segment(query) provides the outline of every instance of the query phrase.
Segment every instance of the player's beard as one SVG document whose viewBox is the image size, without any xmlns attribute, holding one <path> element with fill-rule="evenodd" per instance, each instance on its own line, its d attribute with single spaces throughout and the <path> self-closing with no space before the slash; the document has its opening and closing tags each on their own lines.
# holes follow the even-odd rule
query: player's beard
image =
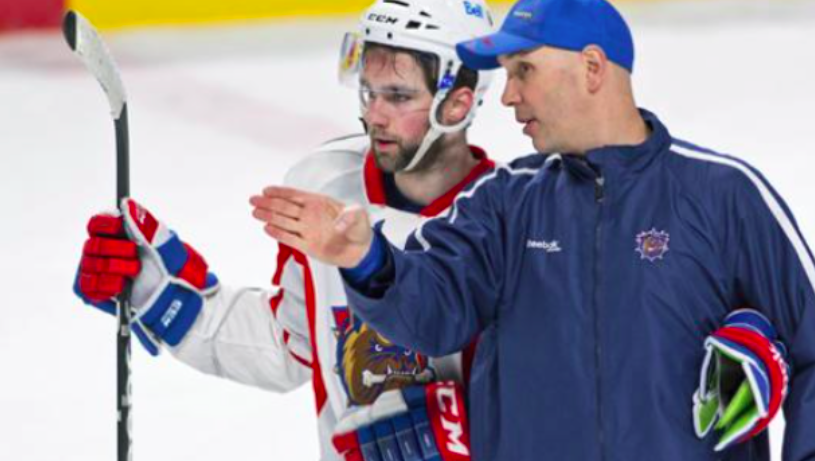
<svg viewBox="0 0 815 461">
<path fill-rule="evenodd" d="M 393 143 L 387 151 L 382 151 L 376 146 L 375 133 L 371 133 L 372 149 L 377 166 L 382 171 L 388 173 L 395 173 L 404 170 L 411 162 L 417 153 L 420 146 L 420 143 L 407 143 L 401 139 L 393 139 L 391 142 Z"/>
<path fill-rule="evenodd" d="M 408 143 L 401 139 L 397 139 L 393 141 L 396 147 L 395 151 L 389 152 L 380 152 L 377 148 L 374 139 L 374 132 L 371 135 L 373 153 L 376 164 L 379 170 L 390 174 L 401 172 L 411 163 L 417 154 L 423 139 L 418 142 Z M 420 171 L 433 164 L 440 154 L 442 147 L 442 138 L 435 141 L 430 147 L 421 160 L 411 171 L 413 172 Z"/>
</svg>

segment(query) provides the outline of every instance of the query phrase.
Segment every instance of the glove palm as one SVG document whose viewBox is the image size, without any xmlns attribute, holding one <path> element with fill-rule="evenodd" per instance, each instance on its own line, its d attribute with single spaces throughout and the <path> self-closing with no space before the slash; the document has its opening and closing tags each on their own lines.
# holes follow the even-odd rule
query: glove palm
<svg viewBox="0 0 815 461">
<path fill-rule="evenodd" d="M 776 340 L 776 332 L 766 317 L 751 309 L 743 309 L 732 312 L 725 320 L 724 326 L 711 334 L 705 341 L 706 354 L 700 378 L 700 386 L 694 396 L 694 426 L 698 437 L 703 438 L 714 430 L 721 434 L 714 451 L 722 451 L 731 446 L 750 439 L 765 429 L 780 408 L 786 395 L 789 381 L 789 366 L 784 359 L 786 351 L 782 343 Z"/>
</svg>

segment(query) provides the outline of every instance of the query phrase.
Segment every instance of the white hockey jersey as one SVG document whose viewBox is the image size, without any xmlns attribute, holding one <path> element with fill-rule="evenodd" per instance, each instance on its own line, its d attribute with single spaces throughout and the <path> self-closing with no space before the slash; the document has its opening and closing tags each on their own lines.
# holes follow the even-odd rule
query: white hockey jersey
<svg viewBox="0 0 815 461">
<path fill-rule="evenodd" d="M 281 245 L 272 290 L 225 287 L 207 300 L 200 316 L 182 343 L 171 351 L 177 358 L 203 372 L 277 392 L 286 392 L 311 381 L 315 395 L 323 461 L 342 460 L 330 444 L 337 421 L 351 406 L 370 404 L 386 390 L 442 379 L 462 380 L 467 373 L 469 351 L 444 358 L 430 359 L 391 343 L 360 322 L 349 308 L 340 274 L 336 267 L 328 266 Z M 369 154 L 368 136 L 358 135 L 329 142 L 288 171 L 285 182 L 289 186 L 329 195 L 347 204 L 359 204 L 368 208 L 373 223 L 382 222 L 383 232 L 394 245 L 403 245 L 411 231 L 425 219 L 445 212 L 466 185 L 495 166 L 479 148 L 470 148 L 480 162 L 462 182 L 417 214 L 409 213 L 386 206 L 383 175 Z"/>
</svg>

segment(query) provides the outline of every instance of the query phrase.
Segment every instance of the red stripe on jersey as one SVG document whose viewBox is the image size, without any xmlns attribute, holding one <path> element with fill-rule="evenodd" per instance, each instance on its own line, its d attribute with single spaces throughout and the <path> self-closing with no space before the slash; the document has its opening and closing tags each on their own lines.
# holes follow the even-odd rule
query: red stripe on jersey
<svg viewBox="0 0 815 461">
<path fill-rule="evenodd" d="M 292 255 L 294 250 L 290 247 L 279 243 L 278 248 L 277 265 L 275 274 L 273 275 L 272 282 L 275 286 L 280 286 L 281 281 L 284 270 L 285 264 Z"/>
<path fill-rule="evenodd" d="M 277 318 L 277 312 L 281 303 L 283 299 L 284 294 L 284 290 L 281 288 L 278 292 L 274 297 L 270 298 L 269 304 L 274 317 Z"/>
<path fill-rule="evenodd" d="M 285 290 L 280 285 L 285 266 L 285 265 L 292 255 L 292 249 L 286 245 L 279 244 L 278 249 L 277 264 L 275 273 L 272 279 L 272 284 L 280 288 L 277 294 L 270 299 L 270 307 L 274 317 L 277 318 L 277 312 L 284 296 Z"/>
<path fill-rule="evenodd" d="M 280 285 L 285 266 L 289 259 L 293 256 L 294 252 L 292 248 L 281 244 L 278 248 L 277 268 L 272 280 L 272 283 L 280 288 L 278 293 L 270 299 L 269 304 L 274 317 L 277 318 L 277 313 L 285 294 L 285 290 Z M 294 353 L 291 349 L 287 348 L 291 357 L 299 363 L 308 368 L 312 368 L 312 364 L 307 360 Z M 284 345 L 288 345 L 291 335 L 288 331 L 283 329 L 283 337 Z"/>
<path fill-rule="evenodd" d="M 327 400 L 327 393 L 321 372 L 319 357 L 316 341 L 316 304 L 313 277 L 306 256 L 290 247 L 283 245 L 279 245 L 278 259 L 276 272 L 272 280 L 273 284 L 280 286 L 285 265 L 291 257 L 302 267 L 304 279 L 304 293 L 309 331 L 309 341 L 312 352 L 312 358 L 310 362 L 289 351 L 293 358 L 304 365 L 312 369 L 312 382 L 314 390 L 317 410 L 319 415 Z M 284 292 L 282 288 L 278 295 L 270 300 L 270 307 L 275 316 Z M 284 342 L 289 338 L 285 337 Z"/>
<path fill-rule="evenodd" d="M 312 373 L 312 380 L 315 396 L 317 413 L 319 414 L 327 401 L 327 392 L 323 380 L 316 341 L 316 302 L 313 277 L 310 266 L 305 255 L 293 249 L 295 261 L 302 265 L 303 270 L 305 290 L 304 293 L 309 328 L 310 344 L 312 352 L 312 359 L 311 363 Z"/>
<path fill-rule="evenodd" d="M 376 164 L 373 152 L 371 150 L 366 156 L 364 164 L 364 182 L 366 194 L 370 203 L 377 205 L 386 205 L 386 198 L 383 174 L 378 168 Z"/>
<path fill-rule="evenodd" d="M 366 461 L 360 450 L 360 443 L 358 437 L 358 433 L 355 431 L 339 434 L 337 434 L 332 437 L 332 443 L 335 449 L 339 454 L 343 455 L 343 459 L 346 461 Z"/>
<path fill-rule="evenodd" d="M 312 368 L 311 363 L 307 360 L 301 357 L 295 353 L 290 349 L 286 348 L 292 357 L 294 359 L 303 365 L 308 368 Z M 289 340 L 290 342 L 291 334 L 286 330 L 284 330 L 283 339 L 284 345 L 288 346 Z"/>
<path fill-rule="evenodd" d="M 487 157 L 486 152 L 481 148 L 474 146 L 470 146 L 471 152 L 475 158 L 479 159 L 479 163 L 468 173 L 468 175 L 444 194 L 425 207 L 419 214 L 426 217 L 431 217 L 436 216 L 451 206 L 453 202 L 458 195 L 464 188 L 481 175 L 490 170 L 494 169 L 495 163 Z"/>
<path fill-rule="evenodd" d="M 308 368 L 312 368 L 312 364 L 307 360 L 299 356 L 290 350 L 289 349 L 289 354 L 290 354 L 292 358 L 304 366 Z"/>
<path fill-rule="evenodd" d="M 435 216 L 447 209 L 453 202 L 456 196 L 469 184 L 484 173 L 494 168 L 496 163 L 489 159 L 484 150 L 475 146 L 470 146 L 471 153 L 479 162 L 468 174 L 465 178 L 427 206 L 419 214 L 426 217 Z M 368 200 L 375 205 L 383 205 L 387 204 L 383 174 L 376 164 L 373 152 L 369 151 L 365 158 L 364 169 L 364 177 L 365 189 Z"/>
</svg>

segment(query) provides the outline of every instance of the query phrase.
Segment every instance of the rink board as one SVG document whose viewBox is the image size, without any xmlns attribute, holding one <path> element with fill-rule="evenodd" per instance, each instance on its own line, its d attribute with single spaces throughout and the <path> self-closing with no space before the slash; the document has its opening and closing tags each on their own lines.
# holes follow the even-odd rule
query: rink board
<svg viewBox="0 0 815 461">
<path fill-rule="evenodd" d="M 136 1 L 84 0 L 66 0 L 68 7 L 76 9 L 92 20 L 98 27 L 106 29 L 150 25 L 169 25 L 211 23 L 252 20 L 271 18 L 284 18 L 333 15 L 353 15 L 358 14 L 373 3 L 373 0 L 301 0 L 295 1 L 285 0 L 232 0 L 228 2 L 208 0 L 140 0 Z M 512 4 L 512 0 L 489 0 L 490 5 Z"/>
</svg>

